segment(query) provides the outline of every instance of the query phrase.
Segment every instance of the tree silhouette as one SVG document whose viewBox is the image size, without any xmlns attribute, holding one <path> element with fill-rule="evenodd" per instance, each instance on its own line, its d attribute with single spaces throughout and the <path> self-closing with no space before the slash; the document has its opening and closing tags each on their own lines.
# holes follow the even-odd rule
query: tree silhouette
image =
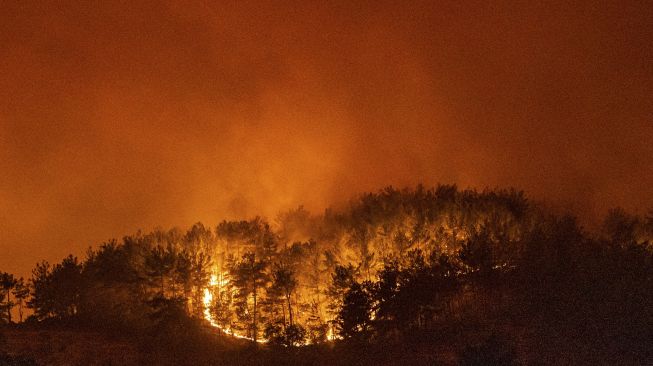
<svg viewBox="0 0 653 366">
<path fill-rule="evenodd" d="M 54 266 L 51 273 L 51 280 L 50 284 L 53 286 L 54 304 L 54 311 L 60 318 L 71 317 L 78 313 L 82 288 L 84 285 L 82 275 L 82 267 L 76 258 L 71 255 L 63 259 L 62 263 Z"/>
<path fill-rule="evenodd" d="M 17 281 L 13 291 L 14 296 L 16 300 L 18 307 L 19 317 L 19 321 L 22 322 L 23 320 L 24 308 L 27 299 L 29 295 L 29 287 L 25 283 L 24 279 L 21 276 Z"/>
<path fill-rule="evenodd" d="M 368 335 L 371 325 L 372 304 L 371 283 L 367 281 L 362 284 L 355 282 L 352 283 L 344 296 L 342 309 L 341 308 L 336 321 L 339 329 L 340 335 L 346 338 L 354 338 L 365 339 Z"/>
<path fill-rule="evenodd" d="M 493 258 L 492 243 L 489 231 L 485 226 L 482 226 L 480 230 L 476 232 L 463 244 L 459 254 L 460 259 L 472 272 L 476 272 L 483 277 L 488 275 L 492 272 L 494 262 Z"/>
<path fill-rule="evenodd" d="M 11 294 L 13 290 L 17 284 L 17 280 L 13 275 L 9 273 L 4 272 L 0 274 L 0 288 L 6 300 L 3 305 L 7 320 L 10 324 L 12 321 L 11 314 L 11 310 L 15 304 L 11 300 Z"/>
<path fill-rule="evenodd" d="M 32 293 L 30 299 L 27 304 L 29 308 L 33 309 L 35 319 L 42 320 L 51 316 L 54 316 L 54 297 L 53 290 L 51 286 L 51 267 L 49 263 L 44 261 L 38 263 L 32 271 L 31 284 Z"/>
<path fill-rule="evenodd" d="M 193 298 L 195 315 L 201 317 L 204 310 L 204 305 L 202 301 L 203 291 L 209 283 L 211 274 L 209 269 L 212 265 L 211 257 L 202 252 L 192 255 L 190 262 L 190 282 L 194 289 L 194 300 Z"/>
<path fill-rule="evenodd" d="M 170 245 L 167 249 L 158 244 L 157 246 L 150 250 L 150 251 L 145 259 L 145 267 L 148 275 L 154 283 L 158 282 L 159 292 L 161 296 L 165 296 L 165 279 L 170 275 L 174 268 L 175 264 L 175 252 Z"/>
<path fill-rule="evenodd" d="M 278 265 L 272 273 L 272 281 L 271 288 L 281 293 L 284 297 L 287 305 L 289 320 L 289 326 L 293 326 L 294 323 L 293 318 L 293 311 L 291 303 L 291 297 L 297 286 L 297 281 L 295 278 L 294 272 L 287 268 Z"/>
<path fill-rule="evenodd" d="M 32 290 L 31 298 L 27 306 L 34 310 L 34 316 L 38 319 L 42 319 L 50 317 L 62 318 L 69 318 L 77 315 L 80 305 L 83 287 L 85 282 L 82 275 L 82 265 L 78 262 L 77 258 L 71 255 L 63 259 L 61 263 L 51 266 L 46 262 L 38 263 L 36 268 L 32 272 L 31 284 Z"/>
<path fill-rule="evenodd" d="M 247 253 L 242 256 L 240 261 L 235 264 L 230 273 L 232 279 L 233 285 L 237 290 L 237 300 L 247 315 L 249 312 L 248 298 L 252 298 L 251 316 L 252 321 L 248 328 L 255 343 L 258 338 L 258 297 L 260 289 L 264 287 L 268 281 L 268 277 L 266 271 L 267 263 L 256 259 L 255 253 Z"/>
<path fill-rule="evenodd" d="M 174 263 L 171 272 L 171 282 L 172 296 L 177 297 L 182 296 L 185 300 L 189 299 L 192 288 L 191 275 L 191 256 L 189 252 L 185 250 L 178 252 L 174 252 Z M 187 301 L 183 302 L 187 305 Z"/>
<path fill-rule="evenodd" d="M 331 321 L 332 326 L 343 305 L 345 295 L 355 281 L 354 279 L 355 273 L 355 269 L 351 264 L 347 266 L 335 265 L 334 272 L 332 275 L 331 281 L 327 289 L 328 305 L 327 307 L 334 320 Z"/>
</svg>

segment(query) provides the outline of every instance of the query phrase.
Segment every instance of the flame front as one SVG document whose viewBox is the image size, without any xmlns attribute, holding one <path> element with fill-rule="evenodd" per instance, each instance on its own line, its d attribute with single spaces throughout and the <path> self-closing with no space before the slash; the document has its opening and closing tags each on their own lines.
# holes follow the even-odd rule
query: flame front
<svg viewBox="0 0 653 366">
<path fill-rule="evenodd" d="M 209 287 L 205 288 L 203 296 L 204 314 L 205 319 L 213 326 L 218 328 L 222 330 L 222 329 L 215 321 L 211 313 L 211 306 L 213 302 L 213 294 L 212 290 L 218 285 L 217 276 L 218 275 L 212 274 L 210 278 Z"/>
<path fill-rule="evenodd" d="M 217 274 L 212 274 L 209 283 L 208 287 L 204 289 L 203 296 L 204 314 L 204 318 L 209 322 L 211 326 L 217 328 L 225 334 L 238 338 L 253 341 L 253 339 L 244 335 L 238 334 L 232 331 L 227 331 L 221 326 L 217 322 L 214 318 L 211 312 L 211 307 L 213 303 L 213 292 L 216 287 L 221 288 L 228 284 L 228 280 L 219 281 Z M 267 343 L 267 340 L 257 339 L 256 342 L 259 343 Z M 226 278 L 223 274 L 222 279 Z"/>
</svg>

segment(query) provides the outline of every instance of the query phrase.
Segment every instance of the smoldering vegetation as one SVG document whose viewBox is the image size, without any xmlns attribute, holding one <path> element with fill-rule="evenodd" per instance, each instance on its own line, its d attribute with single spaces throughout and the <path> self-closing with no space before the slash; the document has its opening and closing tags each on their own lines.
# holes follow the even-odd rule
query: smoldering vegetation
<svg viewBox="0 0 653 366">
<path fill-rule="evenodd" d="M 544 364 L 647 364 L 653 360 L 653 211 L 643 218 L 620 209 L 611 210 L 596 233 L 585 231 L 574 217 L 554 214 L 516 190 L 460 190 L 456 186 L 440 185 L 432 188 L 386 189 L 357 196 L 346 205 L 315 214 L 301 207 L 282 213 L 270 220 L 260 217 L 239 221 L 222 221 L 214 228 L 198 223 L 189 228 L 142 232 L 90 248 L 83 260 L 70 255 L 58 263 L 38 262 L 29 280 L 2 274 L 2 319 L 6 345 L 22 332 L 49 331 L 91 332 L 128 346 L 135 356 L 122 358 L 136 364 L 440 364 L 483 365 Z M 47 353 L 24 347 L 1 347 L 0 364 L 39 363 Z"/>
</svg>

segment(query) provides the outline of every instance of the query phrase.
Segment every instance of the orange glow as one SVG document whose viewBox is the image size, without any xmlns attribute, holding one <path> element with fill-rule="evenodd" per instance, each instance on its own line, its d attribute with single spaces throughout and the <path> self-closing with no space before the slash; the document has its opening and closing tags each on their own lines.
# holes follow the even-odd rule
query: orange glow
<svg viewBox="0 0 653 366">
<path fill-rule="evenodd" d="M 209 286 L 203 290 L 203 294 L 204 314 L 204 318 L 214 327 L 218 329 L 225 334 L 231 336 L 242 339 L 253 341 L 253 339 L 244 335 L 237 333 L 232 330 L 228 331 L 224 329 L 216 322 L 211 313 L 210 308 L 212 304 L 213 300 L 213 292 L 217 289 L 219 289 L 228 284 L 228 281 L 224 273 L 220 277 L 224 279 L 219 282 L 217 274 L 213 273 L 210 278 Z M 267 340 L 263 339 L 256 339 L 257 343 L 267 343 Z"/>
</svg>

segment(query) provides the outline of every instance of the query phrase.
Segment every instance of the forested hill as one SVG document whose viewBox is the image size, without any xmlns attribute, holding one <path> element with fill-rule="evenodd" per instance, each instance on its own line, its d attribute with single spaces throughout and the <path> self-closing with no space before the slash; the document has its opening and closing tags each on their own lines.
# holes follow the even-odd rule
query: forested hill
<svg viewBox="0 0 653 366">
<path fill-rule="evenodd" d="M 9 274 L 2 274 L 2 322 L 67 323 L 115 334 L 143 335 L 152 342 L 177 350 L 196 328 L 214 327 L 215 331 L 275 347 L 332 344 L 400 347 L 418 344 L 420 358 L 442 345 L 452 344 L 460 363 L 513 362 L 566 354 L 560 361 L 584 361 L 594 357 L 606 360 L 624 360 L 638 363 L 653 359 L 650 341 L 653 337 L 653 214 L 641 218 L 616 208 L 607 215 L 598 233 L 588 234 L 572 216 L 558 216 L 529 201 L 523 193 L 515 190 L 460 190 L 455 186 L 442 185 L 432 188 L 399 189 L 389 188 L 356 197 L 345 208 L 314 214 L 299 207 L 268 221 L 259 217 L 242 221 L 223 221 L 213 228 L 199 223 L 186 230 L 175 229 L 136 234 L 91 247 L 83 260 L 70 255 L 58 264 L 38 263 L 29 279 L 17 279 Z M 600 349 L 581 351 L 593 342 L 601 344 Z M 11 316 L 11 308 L 20 309 L 20 319 Z M 24 320 L 22 313 L 29 307 L 34 314 Z M 578 348 L 565 354 L 564 347 Z"/>
</svg>

